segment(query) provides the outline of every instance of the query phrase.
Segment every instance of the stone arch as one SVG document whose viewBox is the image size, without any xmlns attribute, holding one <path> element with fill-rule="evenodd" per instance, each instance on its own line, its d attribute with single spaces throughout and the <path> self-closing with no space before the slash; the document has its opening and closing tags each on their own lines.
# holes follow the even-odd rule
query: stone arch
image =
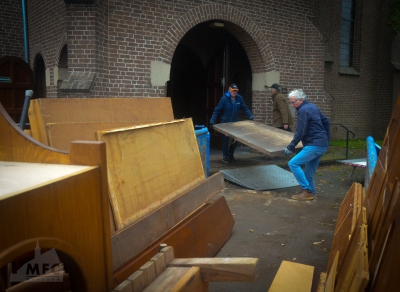
<svg viewBox="0 0 400 292">
<path fill-rule="evenodd" d="M 271 50 L 266 40 L 266 37 L 257 24 L 248 17 L 235 8 L 225 5 L 211 4 L 199 6 L 189 11 L 178 19 L 167 32 L 165 36 L 158 55 L 157 60 L 171 65 L 172 58 L 175 50 L 180 41 L 189 29 L 200 23 L 211 20 L 222 20 L 227 22 L 225 28 L 235 36 L 244 48 L 248 56 L 253 74 L 262 72 L 275 71 L 275 65 Z"/>
</svg>

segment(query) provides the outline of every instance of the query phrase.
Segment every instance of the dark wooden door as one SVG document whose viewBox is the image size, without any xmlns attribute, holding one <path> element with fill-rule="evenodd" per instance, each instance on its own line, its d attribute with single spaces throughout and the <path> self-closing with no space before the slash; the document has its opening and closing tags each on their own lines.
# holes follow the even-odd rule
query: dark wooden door
<svg viewBox="0 0 400 292">
<path fill-rule="evenodd" d="M 209 128 L 210 136 L 210 146 L 211 148 L 220 150 L 222 145 L 221 136 L 219 133 L 210 128 L 209 122 L 214 110 L 220 99 L 223 95 L 225 91 L 228 87 L 226 80 L 228 80 L 226 72 L 228 72 L 227 67 L 228 69 L 227 55 L 228 47 L 221 48 L 210 62 L 208 69 L 207 76 L 206 115 L 207 127 Z M 216 123 L 220 122 L 218 117 Z"/>
<path fill-rule="evenodd" d="M 34 86 L 34 75 L 29 65 L 23 60 L 17 57 L 8 56 L 6 57 L 0 58 L 0 101 L 7 112 L 16 123 L 19 123 L 25 98 L 25 90 L 33 90 Z"/>
</svg>

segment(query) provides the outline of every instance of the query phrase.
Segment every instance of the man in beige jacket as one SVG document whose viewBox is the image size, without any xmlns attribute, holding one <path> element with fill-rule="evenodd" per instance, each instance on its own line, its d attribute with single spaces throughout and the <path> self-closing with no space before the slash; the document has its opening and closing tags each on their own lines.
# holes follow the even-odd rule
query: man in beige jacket
<svg viewBox="0 0 400 292">
<path fill-rule="evenodd" d="M 273 102 L 273 124 L 272 126 L 277 128 L 291 132 L 290 126 L 293 125 L 293 120 L 292 116 L 287 99 L 280 91 L 280 84 L 274 83 L 271 87 L 271 95 Z"/>
</svg>

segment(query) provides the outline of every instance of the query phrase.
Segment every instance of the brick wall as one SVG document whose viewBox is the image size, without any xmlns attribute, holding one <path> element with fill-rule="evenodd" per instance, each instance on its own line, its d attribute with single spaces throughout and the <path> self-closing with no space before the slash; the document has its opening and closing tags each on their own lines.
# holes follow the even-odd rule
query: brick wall
<svg viewBox="0 0 400 292">
<path fill-rule="evenodd" d="M 21 1 L 9 0 L 1 0 L 0 3 L 0 58 L 6 56 L 15 56 L 24 59 L 24 52 L 23 29 L 22 10 L 21 5 Z"/>
<path fill-rule="evenodd" d="M 333 62 L 325 62 L 324 87 L 328 95 L 332 97 L 332 107 L 331 122 L 343 124 L 356 133 L 356 138 L 362 139 L 370 135 L 377 139 L 383 139 L 392 110 L 394 69 L 390 62 L 391 48 L 390 30 L 387 25 L 388 5 L 390 1 L 378 1 L 372 0 L 356 1 L 355 37 L 354 46 L 354 67 L 360 75 L 339 74 L 340 19 L 341 11 L 341 1 L 333 1 L 325 0 L 318 3 L 316 24 L 326 38 L 326 51 L 332 58 Z M 332 134 L 334 138 L 345 138 L 346 131 L 339 127 L 332 127 Z"/>
<path fill-rule="evenodd" d="M 81 96 L 106 96 L 153 97 L 167 95 L 165 86 L 151 86 L 151 61 L 160 61 L 170 65 L 176 48 L 187 32 L 198 24 L 213 20 L 223 21 L 226 29 L 240 42 L 248 57 L 252 73 L 279 71 L 281 85 L 289 90 L 302 87 L 310 100 L 319 106 L 332 122 L 346 125 L 361 138 L 371 135 L 379 138 L 384 134 L 398 82 L 399 74 L 390 63 L 399 57 L 399 53 L 393 53 L 389 30 L 385 24 L 390 0 L 357 0 L 356 17 L 355 69 L 359 72 L 359 76 L 339 74 L 340 17 L 341 1 L 303 1 L 221 0 L 212 1 L 196 0 L 153 1 L 135 0 L 98 0 L 93 4 L 67 4 L 62 0 L 27 0 L 31 67 L 35 67 L 35 55 L 42 54 L 46 68 L 50 70 L 51 85 L 47 87 L 47 97 L 67 97 L 73 94 L 58 91 L 54 77 L 54 68 L 58 63 L 62 47 L 68 43 L 68 71 L 89 72 L 97 74 L 90 92 Z M 252 108 L 257 120 L 270 123 L 272 106 L 269 91 L 257 90 L 252 93 Z M 1 2 L 0 6 L 6 4 L 8 11 L 21 5 L 9 0 Z M 344 137 L 345 132 L 338 128 L 332 130 L 333 138 Z M 14 44 L 14 48 L 22 48 L 22 39 Z M 326 53 L 330 56 L 331 62 L 324 62 Z"/>
</svg>

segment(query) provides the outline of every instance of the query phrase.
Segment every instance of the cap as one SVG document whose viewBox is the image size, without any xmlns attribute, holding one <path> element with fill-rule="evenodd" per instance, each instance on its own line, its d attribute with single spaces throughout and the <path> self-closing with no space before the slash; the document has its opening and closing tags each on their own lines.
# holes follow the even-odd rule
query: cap
<svg viewBox="0 0 400 292">
<path fill-rule="evenodd" d="M 236 91 L 238 91 L 239 90 L 237 85 L 234 83 L 232 83 L 229 88 L 230 89 Z"/>
<path fill-rule="evenodd" d="M 275 83 L 271 85 L 270 88 L 274 88 L 275 89 L 280 90 L 280 85 L 276 83 Z"/>
</svg>

